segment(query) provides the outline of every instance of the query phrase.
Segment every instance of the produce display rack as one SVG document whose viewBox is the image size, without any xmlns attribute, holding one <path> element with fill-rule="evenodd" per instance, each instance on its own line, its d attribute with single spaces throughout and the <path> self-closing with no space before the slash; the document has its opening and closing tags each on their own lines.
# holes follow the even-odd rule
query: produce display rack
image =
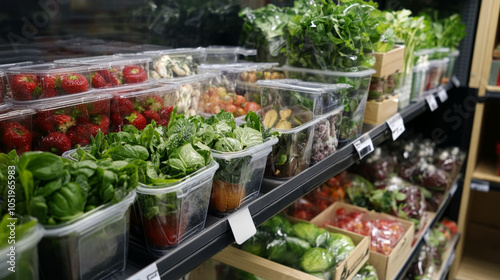
<svg viewBox="0 0 500 280">
<path fill-rule="evenodd" d="M 422 248 L 425 243 L 426 235 L 428 236 L 433 227 L 440 221 L 447 207 L 451 201 L 457 190 L 460 180 L 457 179 L 449 190 L 445 194 L 441 203 L 434 217 L 429 221 L 429 225 L 424 233 L 420 235 L 419 239 L 415 243 L 412 248 L 412 250 L 409 257 L 399 271 L 395 279 L 403 279 L 409 269 L 414 261 L 419 255 Z"/>
<path fill-rule="evenodd" d="M 444 256 L 444 260 L 441 268 L 436 278 L 434 279 L 440 280 L 444 280 L 448 274 L 448 273 L 455 258 L 455 250 L 458 243 L 461 237 L 461 233 L 457 233 L 450 242 L 449 246 L 442 256 Z"/>
<path fill-rule="evenodd" d="M 152 278 L 156 269 L 158 277 L 171 280 L 180 279 L 202 263 L 234 242 L 235 240 L 229 224 L 228 218 L 235 213 L 221 217 L 208 215 L 205 227 L 202 231 L 192 235 L 162 256 L 155 256 L 148 252 L 143 240 L 131 238 L 130 243 L 126 269 L 121 275 L 114 275 L 113 279 L 128 279 L 132 280 L 155 279 L 160 278 Z M 359 156 L 353 144 L 354 140 L 340 149 L 335 153 L 317 164 L 312 166 L 293 178 L 283 181 L 264 179 L 260 193 L 257 198 L 243 205 L 240 209 L 248 207 L 250 214 L 256 227 L 284 209 L 298 199 L 319 185 L 347 168 L 359 160 Z M 399 113 L 406 124 L 430 109 L 425 99 L 411 104 Z M 391 138 L 391 131 L 385 122 L 366 131 L 364 131 L 364 135 L 368 135 L 376 147 L 386 140 Z M 432 221 L 432 225 L 441 217 L 452 196 L 450 191 L 438 213 Z M 451 82 L 442 87 L 448 92 L 456 87 Z M 442 88 L 438 88 L 431 93 L 439 102 L 438 93 Z M 410 258 L 400 272 L 406 271 L 411 263 Z M 420 248 L 423 241 L 419 240 Z M 412 256 L 416 255 L 415 251 Z"/>
</svg>

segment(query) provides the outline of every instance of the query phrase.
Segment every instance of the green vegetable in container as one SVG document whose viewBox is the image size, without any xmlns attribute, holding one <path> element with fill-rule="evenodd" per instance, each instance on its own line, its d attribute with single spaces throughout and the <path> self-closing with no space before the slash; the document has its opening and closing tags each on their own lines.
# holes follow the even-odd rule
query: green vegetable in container
<svg viewBox="0 0 500 280">
<path fill-rule="evenodd" d="M 335 262 L 335 258 L 332 252 L 324 248 L 316 247 L 317 248 L 312 248 L 306 251 L 302 257 L 300 263 L 303 270 L 310 273 L 315 273 L 324 271 L 332 267 Z"/>
</svg>

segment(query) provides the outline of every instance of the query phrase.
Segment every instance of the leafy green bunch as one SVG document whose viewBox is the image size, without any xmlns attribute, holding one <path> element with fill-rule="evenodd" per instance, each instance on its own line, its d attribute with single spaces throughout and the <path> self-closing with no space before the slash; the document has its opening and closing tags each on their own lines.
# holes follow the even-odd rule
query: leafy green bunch
<svg viewBox="0 0 500 280">
<path fill-rule="evenodd" d="M 16 183 L 15 187 L 16 201 L 16 215 L 21 216 L 27 215 L 37 218 L 39 222 L 45 225 L 53 225 L 66 222 L 74 219 L 93 209 L 109 202 L 116 203 L 120 201 L 136 187 L 138 182 L 138 172 L 136 166 L 128 162 L 120 160 L 110 160 L 97 161 L 85 160 L 78 162 L 71 161 L 50 153 L 28 152 L 23 154 L 21 158 L 17 158 L 16 154 L 12 152 L 8 154 L 0 154 L 1 165 L 7 163 L 16 165 Z M 3 192 L 4 198 L 8 197 L 9 189 L 5 188 Z M 1 209 L 6 210 L 8 203 L 4 203 Z"/>
<path fill-rule="evenodd" d="M 371 1 L 351 0 L 342 1 L 342 4 L 338 5 L 328 0 L 319 0 L 304 14 L 295 16 L 287 26 L 286 32 L 287 40 L 287 63 L 297 67 L 328 70 L 345 69 L 356 67 L 372 67 L 375 62 L 372 55 L 373 45 L 380 41 L 382 35 L 387 27 L 386 20 L 383 13 L 378 9 L 378 4 Z"/>
<path fill-rule="evenodd" d="M 330 232 L 311 223 L 301 222 L 292 225 L 288 220 L 278 214 L 265 222 L 257 229 L 257 233 L 247 241 L 242 244 L 241 248 L 246 251 L 271 260 L 306 272 L 323 279 L 332 279 L 332 268 L 347 258 L 350 253 L 356 247 L 350 237 L 340 234 Z"/>
<path fill-rule="evenodd" d="M 139 173 L 139 182 L 149 185 L 163 185 L 175 182 L 184 177 L 202 168 L 211 163 L 212 159 L 210 148 L 203 144 L 203 135 L 197 134 L 198 127 L 203 123 L 203 117 L 193 116 L 188 119 L 182 114 L 176 116 L 176 107 L 172 113 L 173 117 L 169 123 L 168 129 L 153 122 L 147 125 L 144 130 L 140 131 L 131 125 L 126 125 L 122 131 L 105 135 L 99 133 L 85 149 L 78 148 L 75 157 L 80 160 L 90 159 L 95 160 L 109 159 L 126 161 L 137 166 Z"/>
<path fill-rule="evenodd" d="M 466 34 L 465 29 L 466 25 L 462 22 L 459 14 L 452 14 L 452 16 L 440 18 L 437 10 L 430 10 L 419 14 L 424 17 L 426 22 L 427 39 L 419 44 L 419 49 L 427 48 L 427 49 L 439 47 L 449 48 L 451 50 L 457 49 L 461 41 Z"/>
</svg>

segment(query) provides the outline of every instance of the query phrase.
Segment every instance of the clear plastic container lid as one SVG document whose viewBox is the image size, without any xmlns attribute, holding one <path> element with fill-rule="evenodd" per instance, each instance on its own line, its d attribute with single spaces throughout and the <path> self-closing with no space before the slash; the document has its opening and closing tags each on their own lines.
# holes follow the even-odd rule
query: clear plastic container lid
<svg viewBox="0 0 500 280">
<path fill-rule="evenodd" d="M 333 111 L 326 114 L 328 115 L 323 115 L 317 118 L 315 118 L 299 126 L 295 127 L 291 129 L 280 129 L 272 128 L 271 130 L 272 132 L 276 131 L 280 133 L 281 134 L 292 134 L 300 132 L 314 126 L 315 125 L 326 118 L 326 117 L 331 115 Z M 339 111 L 343 109 L 340 105 L 339 107 L 334 110 L 335 112 Z"/>
<path fill-rule="evenodd" d="M 176 84 L 180 85 L 189 84 L 208 81 L 211 79 L 216 77 L 216 75 L 214 74 L 208 73 L 205 73 L 201 74 L 197 74 L 189 76 L 167 79 L 162 79 L 158 80 L 158 83 Z"/>
<path fill-rule="evenodd" d="M 256 49 L 248 49 L 236 46 L 220 46 L 212 45 L 205 48 L 207 55 L 215 54 L 218 55 L 224 55 L 233 54 L 247 56 L 254 56 L 258 53 Z"/>
<path fill-rule="evenodd" d="M 89 68 L 90 71 L 100 70 L 103 69 L 107 69 L 111 67 L 133 65 L 146 64 L 152 61 L 151 58 L 143 56 L 139 57 L 132 58 L 128 57 L 120 57 L 114 56 L 113 58 L 96 60 L 80 62 L 79 64 L 91 65 Z"/>
<path fill-rule="evenodd" d="M 429 60 L 428 63 L 429 68 L 441 66 L 449 62 L 449 58 L 443 58 L 445 59 L 441 59 Z"/>
<path fill-rule="evenodd" d="M 198 57 L 202 58 L 206 57 L 206 49 L 201 47 L 197 47 L 199 48 L 185 48 L 167 49 L 163 50 L 147 51 L 142 53 L 142 54 L 155 57 L 158 56 L 168 55 L 171 57 L 183 57 L 190 56 L 198 58 Z"/>
<path fill-rule="evenodd" d="M 31 61 L 26 61 L 22 62 L 14 63 L 4 64 L 0 64 L 0 70 L 4 70 L 15 67 L 19 67 L 24 66 L 31 65 L 34 63 Z"/>
<path fill-rule="evenodd" d="M 88 94 L 85 96 L 76 98 L 73 96 L 64 96 L 48 99 L 50 100 L 37 101 L 33 101 L 17 102 L 13 101 L 13 103 L 16 107 L 17 104 L 26 105 L 26 103 L 32 103 L 28 106 L 33 109 L 37 112 L 39 111 L 52 110 L 69 107 L 69 106 L 73 106 L 111 99 L 113 95 L 109 94 L 98 94 L 86 92 Z"/>
<path fill-rule="evenodd" d="M 419 72 L 424 71 L 429 69 L 429 63 L 422 63 L 424 64 L 420 64 L 413 67 L 413 72 Z"/>
<path fill-rule="evenodd" d="M 82 57 L 70 58 L 54 60 L 54 63 L 61 65 L 66 65 L 79 64 L 81 63 L 94 61 L 96 60 L 109 59 L 114 57 L 114 55 L 102 55 L 100 56 L 90 56 Z"/>
<path fill-rule="evenodd" d="M 455 50 L 451 52 L 450 52 L 448 56 L 449 57 L 458 57 L 460 55 L 460 51 L 459 50 Z"/>
<path fill-rule="evenodd" d="M 324 70 L 304 68 L 293 67 L 288 65 L 281 67 L 276 67 L 272 70 L 283 71 L 299 72 L 320 75 L 339 77 L 361 78 L 369 76 L 377 72 L 376 70 L 369 68 L 361 68 L 355 71 L 345 71 L 339 70 L 335 71 L 329 70 Z"/>
<path fill-rule="evenodd" d="M 198 70 L 202 73 L 209 73 L 226 72 L 237 73 L 245 71 L 261 71 L 272 68 L 279 65 L 276 63 L 231 63 L 229 64 L 202 64 L 198 66 Z"/>
<path fill-rule="evenodd" d="M 11 110 L 7 109 L 8 111 L 4 113 L 0 113 L 0 122 L 9 120 L 15 118 L 30 116 L 36 113 L 36 111 L 30 108 L 21 108 L 17 109 L 10 107 Z"/>
<path fill-rule="evenodd" d="M 89 71 L 88 67 L 84 66 L 66 66 L 62 67 L 54 63 L 47 63 L 43 64 L 37 64 L 24 66 L 20 66 L 7 69 L 6 72 L 9 75 L 25 74 L 26 73 L 37 75 L 51 75 L 64 74 L 76 72 L 87 72 Z"/>
<path fill-rule="evenodd" d="M 256 84 L 262 87 L 283 90 L 296 91 L 309 93 L 314 94 L 322 94 L 334 91 L 341 89 L 346 89 L 352 87 L 347 84 L 332 84 L 309 82 L 302 81 L 295 79 L 278 79 L 276 80 L 259 80 Z"/>
<path fill-rule="evenodd" d="M 135 191 L 131 191 L 125 198 L 119 202 L 114 204 L 108 203 L 100 206 L 70 221 L 56 225 L 48 225 L 44 226 L 45 231 L 43 237 L 60 237 L 75 233 L 80 235 L 89 230 L 91 230 L 100 225 L 109 223 L 109 219 L 117 215 L 124 214 L 133 203 L 135 200 L 137 195 Z"/>
<path fill-rule="evenodd" d="M 132 91 L 124 93 L 123 92 L 119 92 L 115 94 L 115 96 L 119 96 L 121 98 L 128 98 L 145 96 L 152 95 L 164 95 L 169 93 L 174 94 L 179 88 L 180 87 L 176 84 L 163 84 L 163 85 L 156 87 L 153 88 L 136 91 Z"/>
<path fill-rule="evenodd" d="M 15 243 L 16 255 L 21 255 L 25 251 L 35 247 L 44 235 L 44 230 L 40 223 L 36 223 L 32 228 L 21 237 L 15 239 Z M 10 250 L 8 246 L 0 250 L 0 259 L 4 258 L 9 259 L 7 254 Z M 2 260 L 0 268 L 4 267 L 7 262 Z M 4 272 L 3 268 L 1 272 Z"/>
<path fill-rule="evenodd" d="M 7 101 L 2 104 L 0 104 L 0 113 L 4 112 L 12 108 L 12 104 L 9 102 Z"/>
<path fill-rule="evenodd" d="M 263 154 L 269 154 L 272 149 L 272 146 L 278 142 L 278 137 L 272 137 L 267 139 L 263 143 L 243 149 L 243 150 L 235 152 L 222 152 L 212 149 L 212 154 L 214 158 L 228 160 L 247 156 L 258 157 Z"/>
<path fill-rule="evenodd" d="M 137 194 L 156 195 L 177 192 L 178 190 L 190 188 L 198 185 L 202 182 L 212 177 L 215 173 L 219 166 L 219 164 L 215 160 L 211 160 L 213 161 L 208 165 L 181 179 L 172 183 L 159 186 L 152 186 L 144 184 L 139 182 L 137 189 Z"/>
<path fill-rule="evenodd" d="M 152 81 L 147 81 L 142 83 L 124 84 L 112 87 L 106 88 L 93 89 L 97 92 L 101 94 L 109 94 L 126 93 L 136 91 L 140 91 L 153 88 L 158 86 L 158 84 Z"/>
</svg>

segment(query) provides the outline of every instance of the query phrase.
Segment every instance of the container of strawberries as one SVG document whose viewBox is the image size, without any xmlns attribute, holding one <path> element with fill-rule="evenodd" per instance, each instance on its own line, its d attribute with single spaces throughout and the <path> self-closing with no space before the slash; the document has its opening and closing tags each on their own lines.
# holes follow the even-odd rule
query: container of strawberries
<svg viewBox="0 0 500 280">
<path fill-rule="evenodd" d="M 6 102 L 0 106 L 0 152 L 7 153 L 14 149 L 19 156 L 23 153 L 32 150 L 32 117 L 35 111 L 31 109 L 13 109 L 10 103 Z"/>
<path fill-rule="evenodd" d="M 5 70 L 9 69 L 10 68 L 29 65 L 33 64 L 33 62 L 31 61 L 26 61 L 24 62 L 13 63 L 7 64 L 0 64 L 0 105 L 1 103 L 2 105 L 6 98 L 10 97 L 11 95 L 10 86 L 9 88 L 7 76 Z"/>
<path fill-rule="evenodd" d="M 123 90 L 120 86 L 113 91 L 108 91 L 113 94 L 110 107 L 110 130 L 114 132 L 121 131 L 124 126 L 129 124 L 134 125 L 138 130 L 143 130 L 145 126 L 153 121 L 160 125 L 167 126 L 173 109 L 176 104 L 170 101 L 178 89 L 178 85 L 172 84 L 150 85 L 149 88 L 138 89 L 134 90 L 129 89 Z"/>
<path fill-rule="evenodd" d="M 130 58 L 111 56 L 113 57 L 92 60 L 84 59 L 78 61 L 74 61 L 73 64 L 78 65 L 84 65 L 89 67 L 91 84 L 95 88 L 106 88 L 113 87 L 125 84 L 129 84 L 142 83 L 148 81 L 149 77 L 149 72 L 148 65 L 151 59 L 147 57 L 141 56 Z"/>
<path fill-rule="evenodd" d="M 67 98 L 63 97 L 51 99 L 50 101 L 38 102 L 32 101 L 29 107 L 34 109 L 36 113 L 33 117 L 33 150 L 38 150 L 51 152 L 58 155 L 62 155 L 65 151 L 78 146 L 85 146 L 89 144 L 91 140 L 91 136 L 95 137 L 100 129 L 105 134 L 109 133 L 110 119 L 110 103 L 112 96 L 109 94 L 96 94 L 93 91 L 86 96 L 79 98 Z"/>
<path fill-rule="evenodd" d="M 78 94 L 83 95 L 91 88 L 90 81 L 90 73 L 87 66 L 70 66 L 60 67 L 53 63 L 42 64 L 23 66 L 10 68 L 5 71 L 9 86 L 12 92 L 12 99 L 16 101 L 26 101 L 53 98 L 61 96 Z"/>
</svg>

